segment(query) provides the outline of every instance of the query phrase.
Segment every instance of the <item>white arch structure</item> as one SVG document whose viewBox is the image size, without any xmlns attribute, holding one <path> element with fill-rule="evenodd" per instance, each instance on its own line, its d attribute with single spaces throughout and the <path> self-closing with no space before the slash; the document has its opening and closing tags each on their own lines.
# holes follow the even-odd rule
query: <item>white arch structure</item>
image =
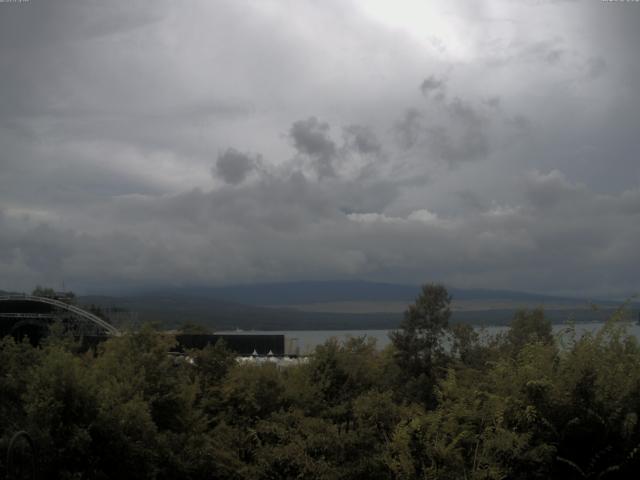
<svg viewBox="0 0 640 480">
<path fill-rule="evenodd" d="M 0 302 L 5 301 L 27 301 L 47 304 L 67 311 L 95 324 L 104 329 L 107 334 L 115 336 L 119 336 L 120 334 L 119 330 L 101 318 L 83 309 L 52 298 L 43 297 L 28 295 L 8 295 L 6 296 L 0 296 Z"/>
</svg>

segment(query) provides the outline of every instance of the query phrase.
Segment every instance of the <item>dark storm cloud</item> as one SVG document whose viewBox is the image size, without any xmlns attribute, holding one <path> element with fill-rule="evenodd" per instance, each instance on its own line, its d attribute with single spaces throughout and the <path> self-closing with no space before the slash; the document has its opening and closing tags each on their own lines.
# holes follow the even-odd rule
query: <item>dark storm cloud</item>
<svg viewBox="0 0 640 480">
<path fill-rule="evenodd" d="M 343 132 L 345 139 L 345 147 L 353 151 L 366 155 L 380 155 L 382 152 L 382 146 L 376 135 L 369 127 L 360 125 L 351 125 L 343 128 Z"/>
<path fill-rule="evenodd" d="M 437 100 L 443 100 L 445 95 L 445 84 L 444 80 L 437 78 L 432 75 L 428 77 L 424 80 L 420 86 L 421 93 L 426 96 L 433 94 Z"/>
<path fill-rule="evenodd" d="M 50 75 L 54 70 L 64 71 L 67 87 L 76 87 L 73 60 L 78 58 L 79 45 L 99 41 L 101 37 L 116 36 L 160 21 L 160 12 L 166 2 L 158 2 L 155 8 L 149 8 L 148 2 L 138 1 L 123 3 L 111 2 L 63 0 L 54 2 L 39 0 L 32 0 L 26 3 L 17 5 L 3 5 L 0 17 L 0 64 L 4 73 L 2 83 L 3 91 L 0 95 L 0 111 L 14 116 L 15 121 L 22 117 L 47 112 L 56 114 L 66 108 L 64 99 L 49 96 L 56 91 L 57 75 Z"/>
<path fill-rule="evenodd" d="M 448 162 L 452 163 L 484 158 L 489 154 L 490 148 L 489 134 L 487 130 L 487 125 L 490 121 L 471 106 L 458 98 L 454 98 L 447 106 L 446 110 L 453 124 L 442 126 L 435 126 L 428 130 L 428 139 L 429 145 L 434 153 Z M 455 127 L 460 127 L 457 133 Z M 453 135 L 447 132 L 454 132 Z"/>
<path fill-rule="evenodd" d="M 481 195 L 476 192 L 469 190 L 463 190 L 458 192 L 457 191 L 457 195 L 464 206 L 464 210 L 467 211 L 485 212 L 490 210 L 491 206 L 489 202 Z"/>
<path fill-rule="evenodd" d="M 301 154 L 309 156 L 312 160 L 319 177 L 330 177 L 335 176 L 333 165 L 337 150 L 335 144 L 331 139 L 329 135 L 330 127 L 327 122 L 321 122 L 316 117 L 311 117 L 306 120 L 300 120 L 295 122 L 292 126 L 289 133 L 294 145 L 295 149 Z"/>
<path fill-rule="evenodd" d="M 223 154 L 219 155 L 213 173 L 219 176 L 228 184 L 236 185 L 242 182 L 252 170 L 256 168 L 258 158 L 253 158 L 248 154 L 240 152 L 232 148 L 226 150 Z"/>
<path fill-rule="evenodd" d="M 77 279 L 89 280 L 97 268 L 108 278 L 122 278 L 127 282 L 154 282 L 166 275 L 179 282 L 188 282 L 193 278 L 211 281 L 239 281 L 246 275 L 265 281 L 298 276 L 311 269 L 321 277 L 336 274 L 351 275 L 388 269 L 389 262 L 393 262 L 395 274 L 413 279 L 424 268 L 430 268 L 439 275 L 465 283 L 479 282 L 488 275 L 492 282 L 509 277 L 515 285 L 529 285 L 533 288 L 584 289 L 606 269 L 609 288 L 623 289 L 633 277 L 633 269 L 629 263 L 638 233 L 638 189 L 610 197 L 593 194 L 563 180 L 560 173 L 541 174 L 533 172 L 523 179 L 538 193 L 553 193 L 555 201 L 539 203 L 538 197 L 525 197 L 518 206 L 481 208 L 472 215 L 448 219 L 421 209 L 402 216 L 372 213 L 343 213 L 338 206 L 346 197 L 338 199 L 327 194 L 320 183 L 310 182 L 299 172 L 285 178 L 266 178 L 253 185 L 207 193 L 195 192 L 149 202 L 123 198 L 121 208 L 131 215 L 130 222 L 116 210 L 106 213 L 126 222 L 128 234 L 82 235 L 12 217 L 14 228 L 3 228 L 0 241 L 10 254 L 2 259 L 5 265 L 20 267 L 32 277 L 38 273 L 54 279 L 64 264 L 65 271 L 72 271 Z M 554 272 L 578 268 L 587 275 L 560 277 Z M 23 234 L 10 237 L 8 232 L 20 228 Z M 55 251 L 57 260 L 47 257 L 45 251 Z M 261 249 L 254 249 L 254 238 L 260 238 Z M 574 201 L 576 192 L 581 192 L 581 202 Z M 611 228 L 617 228 L 615 237 L 609 234 Z M 192 218 L 186 223 L 183 213 Z"/>
<path fill-rule="evenodd" d="M 556 170 L 554 170 L 546 174 L 535 172 L 529 174 L 526 180 L 526 193 L 532 205 L 537 208 L 547 209 L 559 206 L 565 207 L 570 206 L 579 207 L 589 194 L 584 185 L 573 184 L 568 181 L 563 173 Z"/>
<path fill-rule="evenodd" d="M 486 99 L 484 103 L 490 107 L 495 108 L 500 108 L 501 104 L 501 98 L 498 96 L 493 96 L 491 97 Z"/>
<path fill-rule="evenodd" d="M 485 112 L 478 110 L 475 106 L 455 96 L 450 102 L 436 98 L 424 112 L 413 108 L 406 111 L 404 115 L 394 128 L 397 140 L 403 149 L 420 149 L 428 159 L 435 161 L 442 161 L 452 166 L 458 163 L 484 159 L 491 151 L 490 127 L 492 120 L 488 114 L 496 115 L 496 112 Z"/>
<path fill-rule="evenodd" d="M 418 110 L 411 108 L 406 111 L 401 119 L 395 124 L 394 129 L 396 135 L 396 139 L 400 146 L 405 149 L 410 149 L 417 143 L 424 129 L 422 122 L 422 115 Z"/>
<path fill-rule="evenodd" d="M 155 9 L 146 2 L 136 0 L 123 3 L 94 0 L 79 1 L 75 0 L 58 0 L 54 2 L 43 0 L 29 0 L 29 5 L 11 6 L 4 6 L 0 18 L 0 37 L 2 48 L 31 48 L 35 46 L 49 46 L 56 43 L 103 36 L 140 27 L 160 20 L 162 7 L 166 2 L 155 2 Z"/>
<path fill-rule="evenodd" d="M 640 230 L 640 171 L 637 114 L 640 104 L 635 81 L 640 72 L 636 51 L 640 10 L 633 5 L 611 5 L 601 2 L 517 2 L 498 0 L 397 3 L 393 14 L 377 2 L 242 2 L 193 0 L 188 7 L 172 2 L 32 2 L 0 8 L 0 145 L 0 288 L 31 288 L 37 283 L 66 284 L 79 289 L 174 283 L 222 283 L 320 278 L 361 278 L 414 283 L 436 279 L 456 285 L 570 292 L 631 292 L 640 287 L 634 262 Z"/>
<path fill-rule="evenodd" d="M 435 126 L 427 129 L 426 134 L 429 151 L 436 157 L 444 160 L 450 163 L 469 161 L 485 157 L 489 151 L 489 144 L 487 138 L 481 129 L 473 128 L 463 132 L 458 138 L 452 138 L 445 126 Z"/>
</svg>

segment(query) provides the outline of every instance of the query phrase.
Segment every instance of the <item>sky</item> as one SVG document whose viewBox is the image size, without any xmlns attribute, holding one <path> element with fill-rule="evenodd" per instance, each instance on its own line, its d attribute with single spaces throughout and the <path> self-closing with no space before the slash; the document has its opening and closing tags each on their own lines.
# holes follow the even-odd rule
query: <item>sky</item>
<svg viewBox="0 0 640 480">
<path fill-rule="evenodd" d="M 465 288 L 496 288 L 558 294 L 624 296 L 640 292 L 640 54 L 640 3 L 591 0 L 328 0 L 32 1 L 0 4 L 0 290 L 29 290 L 37 284 L 94 293 L 154 286 L 220 285 L 308 280 L 364 280 L 410 284 L 438 282 Z"/>
</svg>

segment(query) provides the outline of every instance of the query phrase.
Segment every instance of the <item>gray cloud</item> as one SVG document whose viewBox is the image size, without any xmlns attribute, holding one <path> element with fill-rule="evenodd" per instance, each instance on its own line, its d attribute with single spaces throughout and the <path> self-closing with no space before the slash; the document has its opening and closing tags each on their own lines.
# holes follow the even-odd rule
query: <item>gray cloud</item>
<svg viewBox="0 0 640 480">
<path fill-rule="evenodd" d="M 382 146 L 376 135 L 369 127 L 360 125 L 349 125 L 343 129 L 346 147 L 361 154 L 368 155 L 380 155 L 382 152 Z"/>
<path fill-rule="evenodd" d="M 588 193 L 584 185 L 580 185 L 574 184 L 568 181 L 563 173 L 557 170 L 554 170 L 546 174 L 538 172 L 531 172 L 526 179 L 526 192 L 530 201 L 533 206 L 543 209 L 547 209 L 558 206 L 567 207 L 583 202 Z"/>
<path fill-rule="evenodd" d="M 396 123 L 394 127 L 394 131 L 396 135 L 396 139 L 398 143 L 402 148 L 407 149 L 411 148 L 417 143 L 424 128 L 422 121 L 422 115 L 417 109 L 411 108 L 405 112 L 401 120 Z"/>
<path fill-rule="evenodd" d="M 404 115 L 394 128 L 396 139 L 401 147 L 405 149 L 419 149 L 427 159 L 434 161 L 441 161 L 451 166 L 464 162 L 483 159 L 491 152 L 491 139 L 490 134 L 491 120 L 490 113 L 494 116 L 501 113 L 492 107 L 493 112 L 481 112 L 473 106 L 455 96 L 452 100 L 446 102 L 436 98 L 424 112 L 413 108 L 406 111 Z"/>
<path fill-rule="evenodd" d="M 256 168 L 258 159 L 252 157 L 248 154 L 240 152 L 231 148 L 226 150 L 223 154 L 219 155 L 217 160 L 215 169 L 213 173 L 218 175 L 228 184 L 236 185 L 242 182 L 252 170 Z"/>
<path fill-rule="evenodd" d="M 330 128 L 328 123 L 319 121 L 316 117 L 311 117 L 306 120 L 300 120 L 295 122 L 290 129 L 290 135 L 296 150 L 301 154 L 309 156 L 312 160 L 315 168 L 320 178 L 336 176 L 333 165 L 337 150 L 336 146 L 329 136 L 329 132 Z"/>
<path fill-rule="evenodd" d="M 435 154 L 451 163 L 484 158 L 490 153 L 490 142 L 487 130 L 487 124 L 490 120 L 480 114 L 470 105 L 456 98 L 447 106 L 447 111 L 454 125 L 447 126 L 449 131 L 455 132 L 455 127 L 459 125 L 460 129 L 453 137 L 445 131 L 447 127 L 439 126 L 429 130 L 429 142 Z"/>
<path fill-rule="evenodd" d="M 4 48 L 29 48 L 109 35 L 132 30 L 161 20 L 161 10 L 166 3 L 162 1 L 157 3 L 159 8 L 150 8 L 147 2 L 135 0 L 126 4 L 114 2 L 105 3 L 94 0 L 79 2 L 72 0 L 60 0 L 53 4 L 44 0 L 31 0 L 29 5 L 24 5 L 19 8 L 3 8 L 3 14 L 0 18 L 0 37 Z"/>
<path fill-rule="evenodd" d="M 592 79 L 596 79 L 606 72 L 607 68 L 607 63 L 605 59 L 601 57 L 598 56 L 594 57 L 590 57 L 586 62 L 586 68 L 588 77 Z"/>
<path fill-rule="evenodd" d="M 485 157 L 489 151 L 489 146 L 487 138 L 483 133 L 481 129 L 470 129 L 465 131 L 457 138 L 452 138 L 445 127 L 441 126 L 430 127 L 426 132 L 430 152 L 436 157 L 451 163 L 474 160 L 478 158 Z"/>
<path fill-rule="evenodd" d="M 496 67 L 509 67 L 516 63 L 531 64 L 541 64 L 549 66 L 557 66 L 567 55 L 561 39 L 553 38 L 555 39 L 514 42 L 510 42 L 506 44 L 489 45 L 489 54 L 486 61 L 489 66 Z"/>
<path fill-rule="evenodd" d="M 311 269 L 320 278 L 357 275 L 420 282 L 423 269 L 431 269 L 444 280 L 467 285 L 486 279 L 490 286 L 509 278 L 514 288 L 559 289 L 564 291 L 627 290 L 635 286 L 632 262 L 639 226 L 639 189 L 602 197 L 566 181 L 559 172 L 526 174 L 523 179 L 531 189 L 519 204 L 482 206 L 467 214 L 447 217 L 422 209 L 399 215 L 375 213 L 346 213 L 339 208 L 348 197 L 323 189 L 323 184 L 310 182 L 299 172 L 285 178 L 266 178 L 255 184 L 211 192 L 192 192 L 160 200 L 122 199 L 119 209 L 106 211 L 107 218 L 119 218 L 127 232 L 84 235 L 4 214 L 0 242 L 5 253 L 0 261 L 5 268 L 21 266 L 27 278 L 72 278 L 77 282 L 91 282 L 97 269 L 104 279 L 129 283 L 161 284 L 169 276 L 176 282 L 205 282 L 242 281 L 246 276 L 263 281 L 302 277 Z M 530 191 L 554 196 L 552 202 L 542 202 Z M 579 271 L 583 275 L 557 276 L 558 271 Z M 260 238 L 260 248 L 256 249 L 254 238 Z M 370 195 L 381 190 L 373 185 Z M 345 187 L 358 188 L 355 183 Z"/>
<path fill-rule="evenodd" d="M 463 286 L 483 286 L 572 293 L 622 293 L 640 290 L 635 266 L 640 208 L 640 171 L 637 114 L 640 104 L 635 80 L 640 74 L 636 51 L 640 8 L 589 2 L 514 2 L 506 0 L 427 2 L 414 12 L 411 2 L 397 5 L 397 19 L 366 0 L 285 3 L 270 0 L 247 6 L 228 0 L 195 0 L 187 9 L 170 2 L 32 2 L 3 6 L 0 18 L 0 145 L 0 288 L 30 288 L 37 283 L 67 284 L 80 290 L 172 283 L 221 283 L 320 278 L 362 278 L 402 282 L 440 280 Z"/>
<path fill-rule="evenodd" d="M 434 98 L 438 100 L 444 100 L 445 94 L 445 84 L 444 80 L 434 77 L 436 76 L 431 75 L 424 80 L 420 86 L 421 92 L 427 97 L 433 94 Z"/>
<path fill-rule="evenodd" d="M 501 98 L 498 96 L 493 96 L 491 97 L 490 97 L 485 100 L 485 104 L 493 108 L 500 108 L 501 104 Z"/>
</svg>

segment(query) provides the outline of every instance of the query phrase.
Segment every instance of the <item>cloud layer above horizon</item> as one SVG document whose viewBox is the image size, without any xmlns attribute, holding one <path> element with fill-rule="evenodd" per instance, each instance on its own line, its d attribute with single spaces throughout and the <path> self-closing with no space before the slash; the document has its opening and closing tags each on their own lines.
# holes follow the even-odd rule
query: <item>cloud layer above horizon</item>
<svg viewBox="0 0 640 480">
<path fill-rule="evenodd" d="M 401 283 L 440 281 L 461 287 L 504 288 L 564 294 L 621 296 L 640 292 L 638 243 L 640 239 L 640 97 L 638 93 L 640 4 L 592 1 L 493 0 L 432 2 L 415 0 L 239 1 L 33 1 L 0 6 L 0 289 L 29 290 L 36 284 L 66 285 L 80 292 L 105 292 L 136 287 L 336 279 L 363 279 Z"/>
</svg>

